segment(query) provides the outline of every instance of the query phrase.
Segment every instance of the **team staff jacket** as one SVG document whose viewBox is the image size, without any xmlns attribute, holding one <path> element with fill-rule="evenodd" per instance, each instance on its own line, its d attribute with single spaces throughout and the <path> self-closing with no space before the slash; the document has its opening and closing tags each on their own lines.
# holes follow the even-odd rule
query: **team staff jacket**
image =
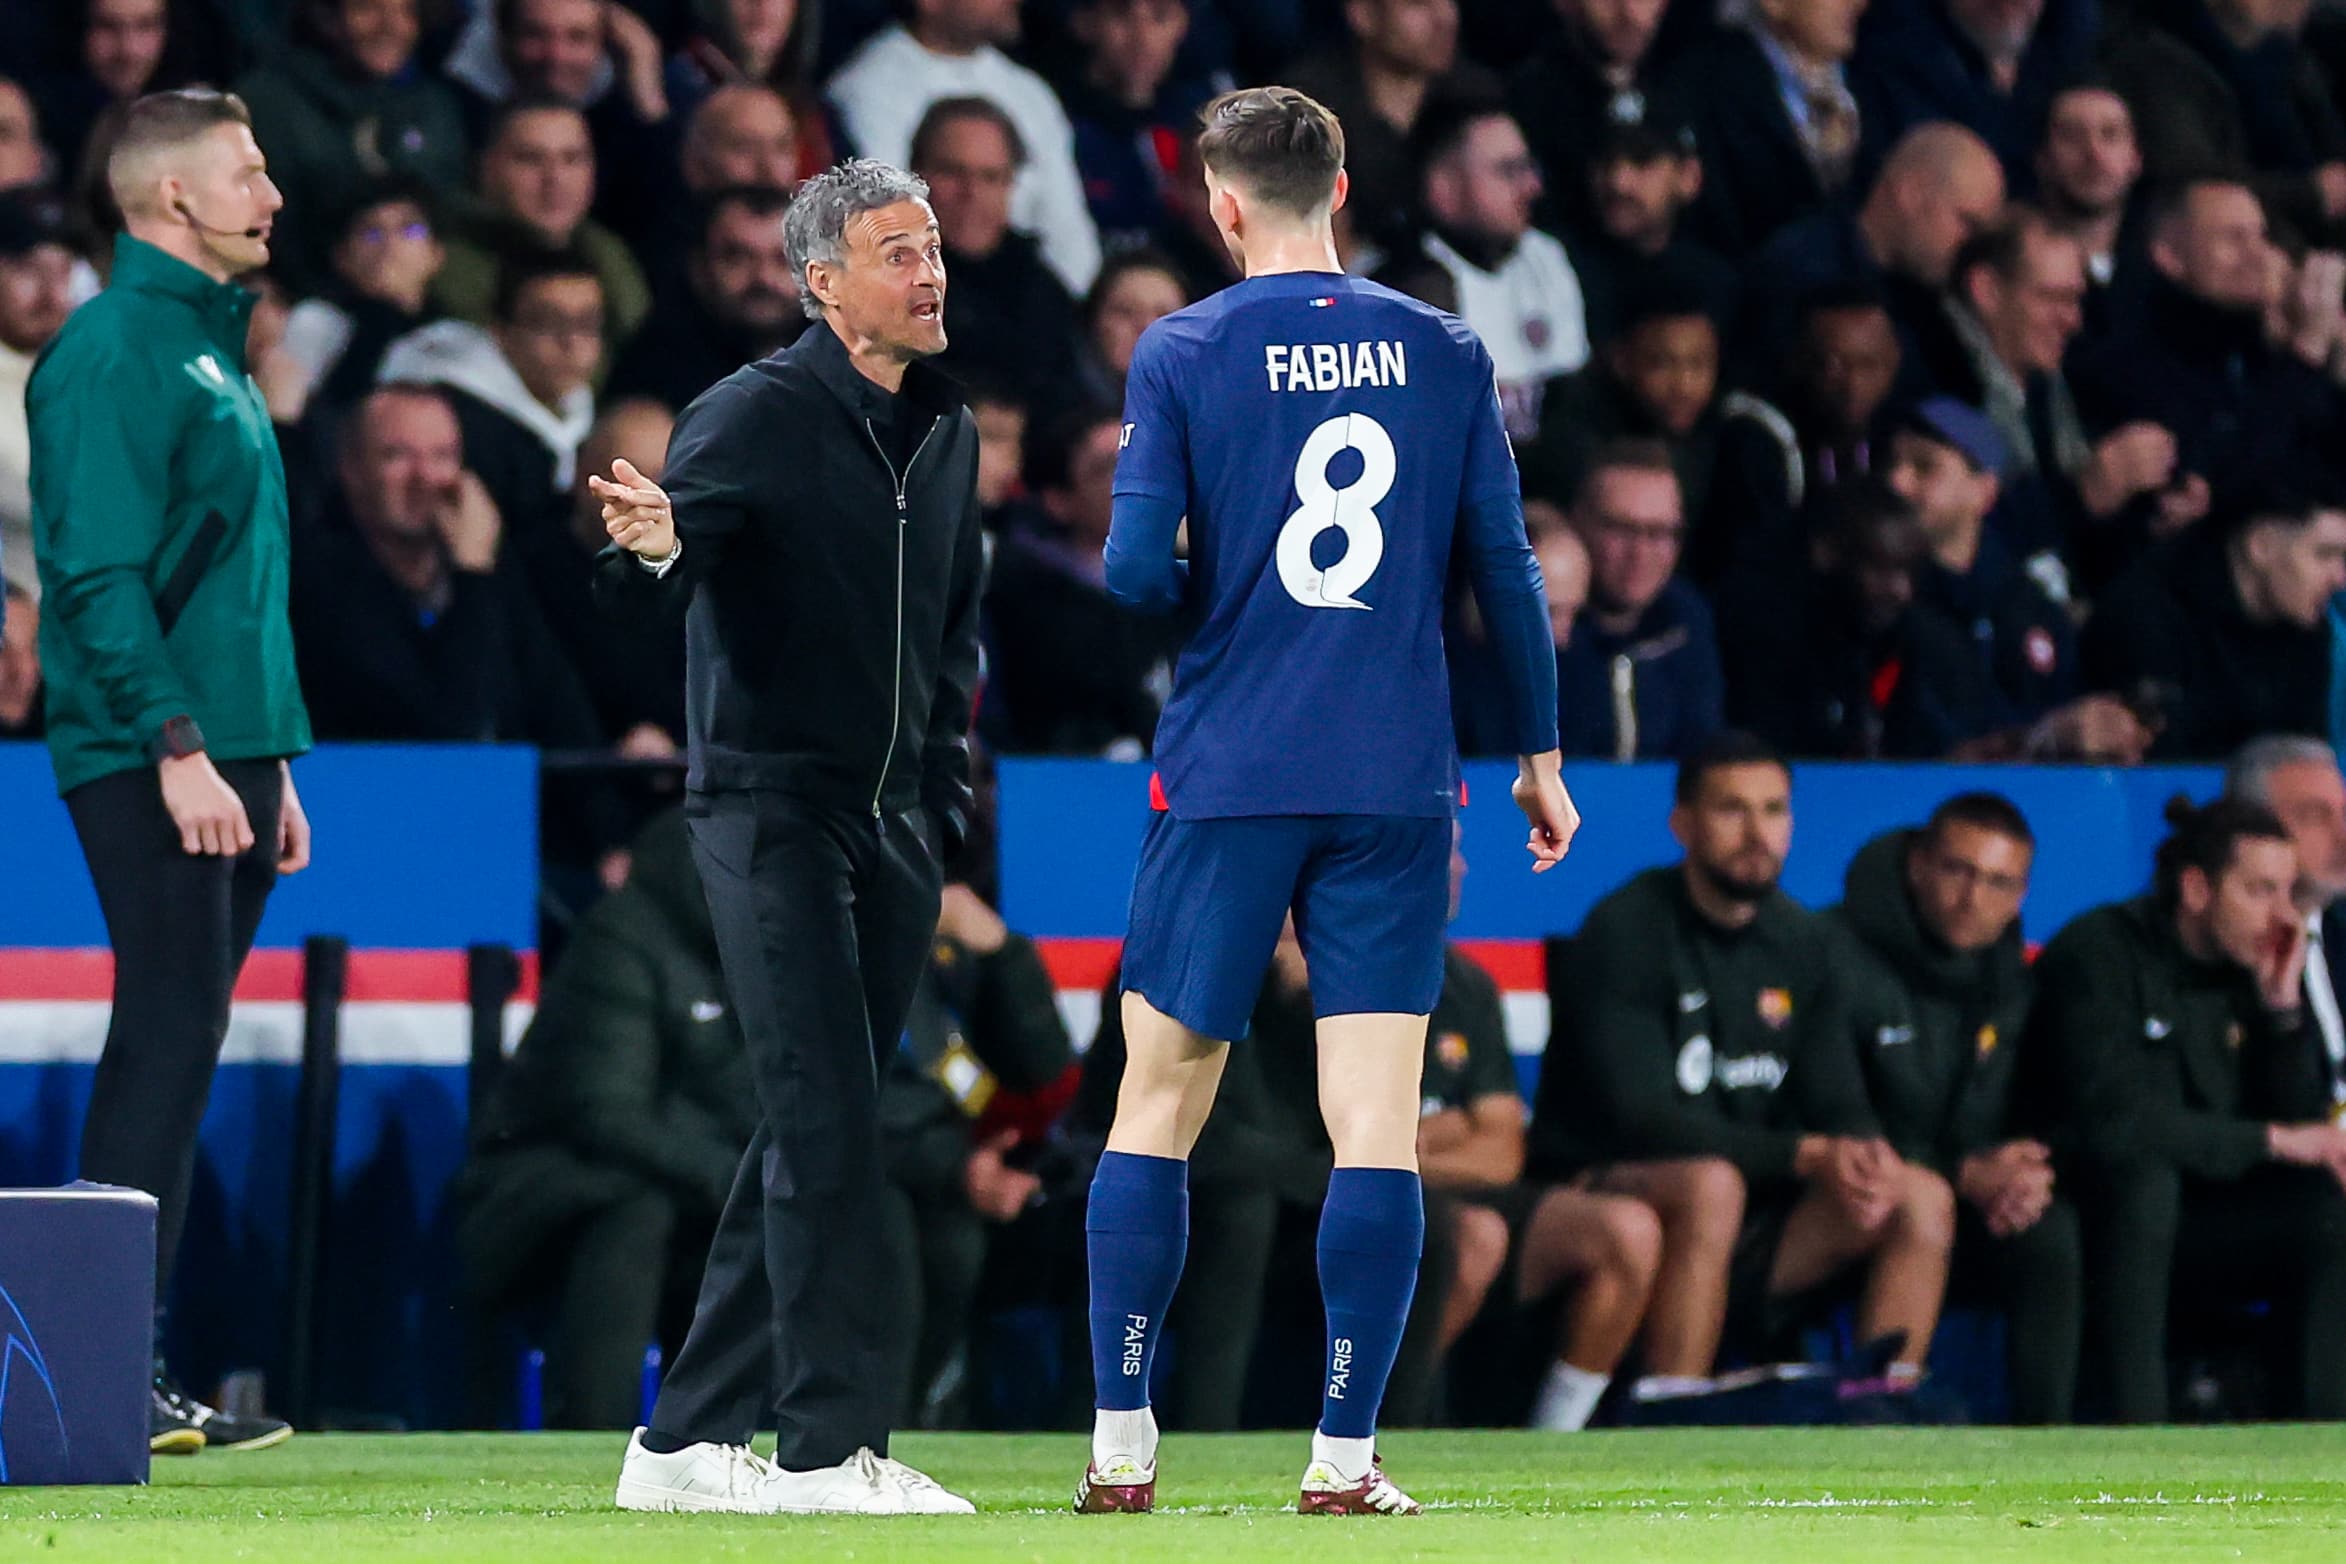
<svg viewBox="0 0 2346 1564">
<path fill-rule="evenodd" d="M 1592 909 L 1574 945 L 1566 982 L 1565 1027 L 1542 1070 L 1532 1152 L 1539 1177 L 1560 1177 L 1601 1162 L 1723 1156 L 1756 1185 L 1790 1181 L 1798 1140 L 1804 1133 L 1872 1133 L 1873 1125 L 1855 1071 L 1826 941 L 1816 919 L 1779 890 L 1768 894 L 1752 923 L 1734 931 L 1716 926 L 1695 908 L 1678 864 L 1639 874 Z"/>
<path fill-rule="evenodd" d="M 819 321 L 788 349 L 736 371 L 693 402 L 676 421 L 664 476 L 682 549 L 675 566 L 660 576 L 613 547 L 598 564 L 597 596 L 608 608 L 627 613 L 685 601 L 690 790 L 761 790 L 874 817 L 926 806 L 957 840 L 971 804 L 967 734 L 979 664 L 978 633 L 983 561 L 975 478 L 978 445 L 973 420 L 943 375 L 917 362 L 893 396 L 857 372 L 835 331 Z"/>
<path fill-rule="evenodd" d="M 2009 1126 L 2016 1064 L 2031 993 L 2030 975 L 2017 922 L 1988 950 L 1959 954 L 1932 937 L 1916 914 L 1904 868 L 1915 832 L 1901 829 L 1876 838 L 1857 854 L 1846 873 L 1844 902 L 1820 915 L 1833 950 L 1835 980 L 1843 993 L 1850 1040 L 1873 1114 L 1898 1154 L 1954 1178 L 1964 1158 L 2013 1138 Z"/>
<path fill-rule="evenodd" d="M 2266 1124 L 2322 1118 L 2328 1107 L 2321 1043 L 2302 1013 L 2281 1019 L 2264 1005 L 2250 974 L 2229 963 L 2199 961 L 2183 949 L 2170 914 L 2152 897 L 2091 909 L 2059 932 L 2038 958 L 2022 1080 L 2028 1109 L 2054 1147 L 2106 1172 L 2161 1165 L 2209 1181 L 2237 1179 L 2267 1159 Z"/>
<path fill-rule="evenodd" d="M 60 791 L 151 762 L 166 722 L 192 718 L 215 760 L 277 758 L 305 752 L 312 737 L 298 682 L 288 610 L 289 526 L 284 472 L 266 402 L 246 370 L 245 343 L 253 295 L 124 235 L 117 240 L 110 287 L 74 313 L 36 364 L 27 389 L 34 544 L 44 596 L 40 635 L 48 741 Z"/>
</svg>

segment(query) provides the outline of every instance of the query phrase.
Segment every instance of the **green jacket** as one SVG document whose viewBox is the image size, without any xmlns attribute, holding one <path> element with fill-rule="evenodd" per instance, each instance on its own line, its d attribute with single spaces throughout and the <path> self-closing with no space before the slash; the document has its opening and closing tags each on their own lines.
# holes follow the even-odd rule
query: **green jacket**
<svg viewBox="0 0 2346 1564">
<path fill-rule="evenodd" d="M 1835 977 L 1843 992 L 1851 1046 L 1875 1119 L 1901 1156 L 1954 1177 L 1964 1157 L 2010 1140 L 2010 1102 L 2032 985 L 2018 923 L 1997 944 L 1984 952 L 1957 954 L 1927 934 L 1916 914 L 1904 871 L 1914 831 L 1901 829 L 1878 837 L 1855 856 L 1846 874 L 1844 902 L 1820 915 L 1835 956 Z"/>
<path fill-rule="evenodd" d="M 434 189 L 456 189 L 467 176 L 466 134 L 459 100 L 447 82 L 419 70 L 385 82 L 350 71 L 315 49 L 282 45 L 238 80 L 236 89 L 250 107 L 257 139 L 286 201 L 271 240 L 277 268 L 295 291 L 314 292 L 330 280 L 332 251 L 350 204 L 375 181 L 404 175 Z"/>
<path fill-rule="evenodd" d="M 442 231 L 446 258 L 431 287 L 433 307 L 449 316 L 486 326 L 493 323 L 501 254 L 542 248 L 544 243 L 514 221 L 473 197 L 452 200 L 452 212 Z M 606 366 L 651 312 L 651 292 L 643 272 L 627 245 L 612 231 L 590 218 L 572 236 L 572 248 L 595 270 L 603 290 L 606 321 L 605 362 Z"/>
<path fill-rule="evenodd" d="M 2249 974 L 2231 964 L 2198 961 L 2183 949 L 2169 916 L 2151 896 L 2091 909 L 2063 929 L 2040 953 L 2023 1063 L 2026 1110 L 2044 1138 L 2098 1170 L 2111 1173 L 2142 1164 L 2167 1165 L 2208 1181 L 2237 1179 L 2265 1160 L 2267 1123 L 2318 1119 L 2326 1113 L 2318 1035 L 2302 1015 L 2286 1028 L 2266 1009 Z"/>
<path fill-rule="evenodd" d="M 711 918 L 699 884 L 681 811 L 658 818 L 638 839 L 628 882 L 590 908 L 543 989 L 538 1009 L 474 1131 L 479 1155 L 515 1148 L 559 1144 L 591 1163 L 633 1170 L 714 1212 L 721 1207 L 760 1112 L 740 1030 L 722 981 Z"/>
<path fill-rule="evenodd" d="M 1592 908 L 1568 958 L 1556 1030 L 1543 1063 L 1529 1151 L 1535 1178 L 1565 1178 L 1594 1162 L 1716 1156 L 1730 1161 L 1754 1184 L 1790 1182 L 1799 1138 L 1808 1133 L 1869 1133 L 1873 1122 L 1854 1071 L 1826 942 L 1814 916 L 1777 890 L 1744 929 L 1722 930 L 1695 909 L 1678 864 L 1646 870 Z"/>
<path fill-rule="evenodd" d="M 149 746 L 167 721 L 182 714 L 196 720 L 214 759 L 283 757 L 306 751 L 312 738 L 296 675 L 287 605 L 289 529 L 284 472 L 267 406 L 244 366 L 251 295 L 125 235 L 117 241 L 111 286 L 72 315 L 36 365 L 27 392 L 35 553 L 44 594 L 40 634 L 49 745 L 61 793 L 100 776 L 149 764 Z M 171 587 L 192 587 L 167 634 L 157 610 Z M 208 562 L 180 569 L 207 537 L 216 540 Z"/>
</svg>

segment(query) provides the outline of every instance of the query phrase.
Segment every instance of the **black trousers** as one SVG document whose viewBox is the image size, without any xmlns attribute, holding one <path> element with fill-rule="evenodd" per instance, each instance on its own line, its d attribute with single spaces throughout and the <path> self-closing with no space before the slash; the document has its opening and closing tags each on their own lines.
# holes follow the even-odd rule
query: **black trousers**
<svg viewBox="0 0 2346 1564">
<path fill-rule="evenodd" d="M 2194 1299 L 2268 1300 L 2297 1328 L 2295 1396 L 2284 1411 L 2325 1422 L 2346 1416 L 2346 1192 L 2323 1170 L 2269 1166 L 2225 1184 L 2186 1179 L 2171 1167 L 2136 1167 L 2097 1179 L 2084 1210 L 2088 1318 L 2095 1322 L 2086 1367 L 2116 1421 L 2163 1422 L 2169 1415 L 2167 1342 L 2170 1301 L 2177 1292 Z"/>
<path fill-rule="evenodd" d="M 903 1286 L 898 1307 L 886 1312 L 894 1333 L 891 1401 L 907 1423 L 918 1424 L 941 1375 L 968 1340 L 972 1308 L 988 1254 L 992 1225 L 955 1192 L 951 1197 L 913 1191 L 891 1181 L 882 1188 L 882 1226 L 876 1236 L 893 1251 L 893 1265 Z"/>
<path fill-rule="evenodd" d="M 1977 1209 L 1965 1202 L 1960 1213 L 1949 1288 L 1951 1296 L 1968 1300 L 1992 1300 L 2005 1311 L 2007 1323 L 2007 1365 L 2013 1424 L 2034 1426 L 2066 1424 L 2072 1420 L 2083 1330 L 2083 1264 L 2077 1209 L 2065 1199 L 2056 1199 L 2033 1226 L 2019 1234 L 2000 1239 L 1991 1235 Z"/>
<path fill-rule="evenodd" d="M 689 824 L 729 993 L 746 1042 L 761 1113 L 713 1239 L 692 1326 L 663 1386 L 652 1426 L 677 1440 L 746 1443 L 770 1406 L 777 1422 L 779 1463 L 797 1471 L 841 1462 L 863 1445 L 885 1453 L 898 1385 L 890 1310 L 905 1296 L 893 1248 L 880 1240 L 884 1193 L 876 1114 L 880 1059 L 896 1048 L 935 930 L 942 881 L 930 828 L 917 814 L 875 818 L 822 810 L 776 794 L 699 796 L 688 804 Z"/>
<path fill-rule="evenodd" d="M 494 1311 L 514 1306 L 544 1316 L 545 1422 L 555 1428 L 626 1429 L 638 1422 L 644 1349 L 655 1340 L 672 1349 L 682 1336 L 717 1212 L 709 1203 L 626 1168 L 590 1161 L 564 1146 L 535 1144 L 484 1154 L 467 1165 L 455 1189 L 457 1249 L 476 1300 Z"/>
<path fill-rule="evenodd" d="M 241 797 L 254 834 L 253 848 L 234 858 L 187 854 L 163 803 L 157 773 L 151 766 L 115 773 L 75 787 L 65 799 L 91 873 L 116 962 L 111 1016 L 84 1126 L 80 1164 L 82 1178 L 145 1190 L 158 1199 L 157 1304 L 166 1303 L 192 1182 L 198 1133 L 229 1020 L 233 986 L 252 944 L 276 874 L 278 825 L 283 794 L 279 761 L 217 761 L 219 773 Z"/>
</svg>

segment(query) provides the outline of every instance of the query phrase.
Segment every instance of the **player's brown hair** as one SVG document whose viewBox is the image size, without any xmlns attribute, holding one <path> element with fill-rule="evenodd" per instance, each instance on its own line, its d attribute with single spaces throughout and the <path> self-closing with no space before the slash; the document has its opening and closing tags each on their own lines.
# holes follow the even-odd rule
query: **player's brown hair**
<svg viewBox="0 0 2346 1564">
<path fill-rule="evenodd" d="M 1257 200 L 1297 216 L 1307 216 L 1328 206 L 1345 159 L 1344 133 L 1335 113 L 1304 93 L 1285 86 L 1270 86 L 1230 91 L 1209 102 L 1201 112 L 1202 131 L 1197 142 L 1202 163 L 1220 180 L 1241 185 Z"/>
</svg>

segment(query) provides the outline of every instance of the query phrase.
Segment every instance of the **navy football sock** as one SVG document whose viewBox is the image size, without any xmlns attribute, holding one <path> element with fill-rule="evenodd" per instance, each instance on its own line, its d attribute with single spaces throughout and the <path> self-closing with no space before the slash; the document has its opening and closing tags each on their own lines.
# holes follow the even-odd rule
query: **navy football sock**
<svg viewBox="0 0 2346 1564">
<path fill-rule="evenodd" d="M 1149 1405 L 1149 1376 L 1166 1309 L 1172 1299 L 1185 1258 L 1188 1229 L 1187 1163 L 1183 1160 L 1108 1151 L 1101 1157 L 1090 1192 L 1086 1221 L 1090 1294 L 1089 1310 L 1098 1409 L 1136 1411 Z"/>
<path fill-rule="evenodd" d="M 1333 1438 L 1368 1438 L 1375 1432 L 1376 1419 L 1413 1297 L 1424 1236 L 1423 1188 L 1416 1172 L 1398 1169 L 1338 1167 L 1331 1176 L 1318 1235 L 1318 1263 L 1328 1327 L 1328 1354 L 1320 1432 Z"/>
</svg>

